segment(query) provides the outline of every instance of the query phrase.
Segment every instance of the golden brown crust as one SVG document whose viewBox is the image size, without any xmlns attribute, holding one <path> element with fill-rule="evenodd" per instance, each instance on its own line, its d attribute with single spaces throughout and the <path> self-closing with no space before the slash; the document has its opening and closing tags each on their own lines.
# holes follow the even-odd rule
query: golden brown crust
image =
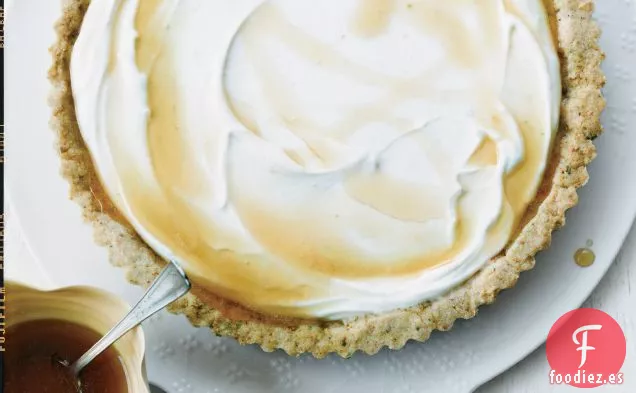
<svg viewBox="0 0 636 393">
<path fill-rule="evenodd" d="M 577 203 L 577 189 L 585 184 L 588 178 L 586 167 L 595 157 L 595 148 L 592 142 L 601 132 L 600 115 L 605 105 L 601 92 L 605 79 L 600 66 L 604 56 L 598 46 L 600 30 L 592 19 L 594 0 L 546 0 L 558 38 L 562 70 L 563 92 L 560 129 L 556 139 L 553 156 L 536 199 L 529 209 L 517 236 L 501 255 L 492 260 L 470 279 L 441 298 L 412 307 L 378 315 L 371 315 L 344 322 L 322 322 L 284 323 L 256 314 L 208 293 L 193 291 L 201 297 L 189 294 L 170 308 L 172 312 L 185 314 L 194 325 L 210 327 L 217 335 L 234 337 L 243 344 L 259 344 L 266 352 L 281 348 L 292 356 L 308 352 L 319 358 L 334 352 L 346 358 L 359 350 L 373 355 L 384 346 L 398 350 L 409 340 L 426 341 L 433 330 L 449 330 L 457 318 L 474 318 L 480 305 L 492 303 L 500 291 L 514 286 L 520 273 L 533 267 L 535 254 L 550 244 L 552 232 L 565 224 L 565 211 Z M 117 211 L 103 190 L 81 136 L 76 119 L 70 82 L 69 65 L 72 49 L 90 0 L 65 0 L 63 16 L 56 25 L 58 40 L 51 50 L 54 62 L 48 74 L 54 88 L 50 99 L 53 110 L 52 127 L 56 131 L 63 176 L 71 184 L 70 197 L 82 207 L 84 218 L 93 224 L 96 242 L 108 248 L 111 264 L 126 268 L 130 282 L 144 286 L 151 282 L 164 263 L 139 237 Z"/>
</svg>

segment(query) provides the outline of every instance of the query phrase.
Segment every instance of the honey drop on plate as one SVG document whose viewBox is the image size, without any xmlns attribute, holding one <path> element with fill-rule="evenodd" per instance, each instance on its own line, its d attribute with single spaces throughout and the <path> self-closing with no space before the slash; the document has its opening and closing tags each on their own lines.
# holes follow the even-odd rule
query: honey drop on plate
<svg viewBox="0 0 636 393">
<path fill-rule="evenodd" d="M 593 251 L 587 248 L 580 248 L 575 252 L 574 257 L 575 262 L 578 266 L 583 267 L 589 267 L 594 263 L 595 259 L 595 255 Z"/>
</svg>

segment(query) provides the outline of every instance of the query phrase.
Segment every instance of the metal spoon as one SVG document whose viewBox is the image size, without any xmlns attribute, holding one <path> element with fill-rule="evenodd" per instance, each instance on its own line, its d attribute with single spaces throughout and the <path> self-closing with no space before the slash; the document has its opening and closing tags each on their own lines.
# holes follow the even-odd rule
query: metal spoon
<svg viewBox="0 0 636 393">
<path fill-rule="evenodd" d="M 69 365 L 68 361 L 60 361 L 61 364 L 68 367 L 73 376 L 79 381 L 78 377 L 83 368 L 109 347 L 126 333 L 163 308 L 185 295 L 191 289 L 191 284 L 182 268 L 175 263 L 170 261 L 147 290 L 143 296 L 139 301 L 119 323 L 115 326 L 92 347 L 76 361 Z"/>
</svg>

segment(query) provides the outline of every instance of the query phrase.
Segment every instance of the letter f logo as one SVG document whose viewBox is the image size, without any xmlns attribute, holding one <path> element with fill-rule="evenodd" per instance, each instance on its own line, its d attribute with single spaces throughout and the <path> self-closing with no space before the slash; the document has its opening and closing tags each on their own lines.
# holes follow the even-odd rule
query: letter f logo
<svg viewBox="0 0 636 393">
<path fill-rule="evenodd" d="M 572 339 L 575 344 L 580 345 L 576 350 L 581 352 L 581 362 L 578 368 L 580 369 L 586 362 L 587 354 L 587 350 L 595 350 L 595 348 L 587 345 L 588 341 L 588 331 L 593 330 L 601 330 L 602 325 L 586 325 L 579 328 L 575 330 L 572 336 Z M 580 343 L 577 338 L 578 334 L 582 332 L 582 339 Z"/>
</svg>

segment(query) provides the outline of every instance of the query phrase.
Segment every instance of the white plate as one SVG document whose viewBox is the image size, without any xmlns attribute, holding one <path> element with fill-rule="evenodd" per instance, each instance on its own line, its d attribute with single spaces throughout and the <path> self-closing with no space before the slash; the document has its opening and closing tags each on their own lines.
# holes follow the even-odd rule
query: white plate
<svg viewBox="0 0 636 393">
<path fill-rule="evenodd" d="M 515 289 L 502 294 L 493 306 L 484 307 L 476 319 L 461 322 L 449 333 L 437 334 L 426 344 L 410 344 L 399 352 L 383 351 L 373 358 L 358 354 L 348 361 L 333 357 L 320 361 L 304 356 L 296 360 L 281 353 L 268 354 L 253 346 L 241 347 L 232 340 L 213 337 L 207 329 L 194 329 L 180 316 L 162 314 L 146 324 L 148 377 L 171 392 L 371 392 L 467 392 L 514 364 L 543 342 L 551 325 L 561 314 L 580 305 L 604 275 L 625 237 L 636 212 L 635 152 L 636 142 L 636 90 L 633 66 L 636 62 L 636 4 L 631 0 L 598 0 L 598 17 L 604 30 L 602 44 L 608 56 L 605 66 L 609 81 L 606 94 L 609 104 L 604 120 L 607 133 L 598 140 L 599 156 L 590 169 L 591 181 L 581 193 L 581 205 L 569 213 L 566 229 L 554 235 L 554 246 L 540 255 L 535 269 L 523 275 Z M 53 137 L 47 125 L 49 113 L 46 103 L 48 87 L 45 76 L 50 59 L 46 49 L 53 40 L 52 24 L 59 14 L 57 2 L 46 0 L 23 0 L 13 3 L 7 12 L 6 56 L 6 96 L 7 177 L 9 197 L 29 244 L 41 267 L 55 285 L 87 284 L 115 291 L 133 303 L 141 291 L 126 283 L 122 271 L 109 266 L 105 251 L 93 244 L 89 227 L 81 222 L 79 208 L 67 199 L 67 186 L 58 174 L 59 163 L 53 147 Z M 588 269 L 578 268 L 572 261 L 573 252 L 589 239 L 593 240 L 598 262 Z M 19 268 L 19 261 L 8 261 L 9 270 Z"/>
</svg>

